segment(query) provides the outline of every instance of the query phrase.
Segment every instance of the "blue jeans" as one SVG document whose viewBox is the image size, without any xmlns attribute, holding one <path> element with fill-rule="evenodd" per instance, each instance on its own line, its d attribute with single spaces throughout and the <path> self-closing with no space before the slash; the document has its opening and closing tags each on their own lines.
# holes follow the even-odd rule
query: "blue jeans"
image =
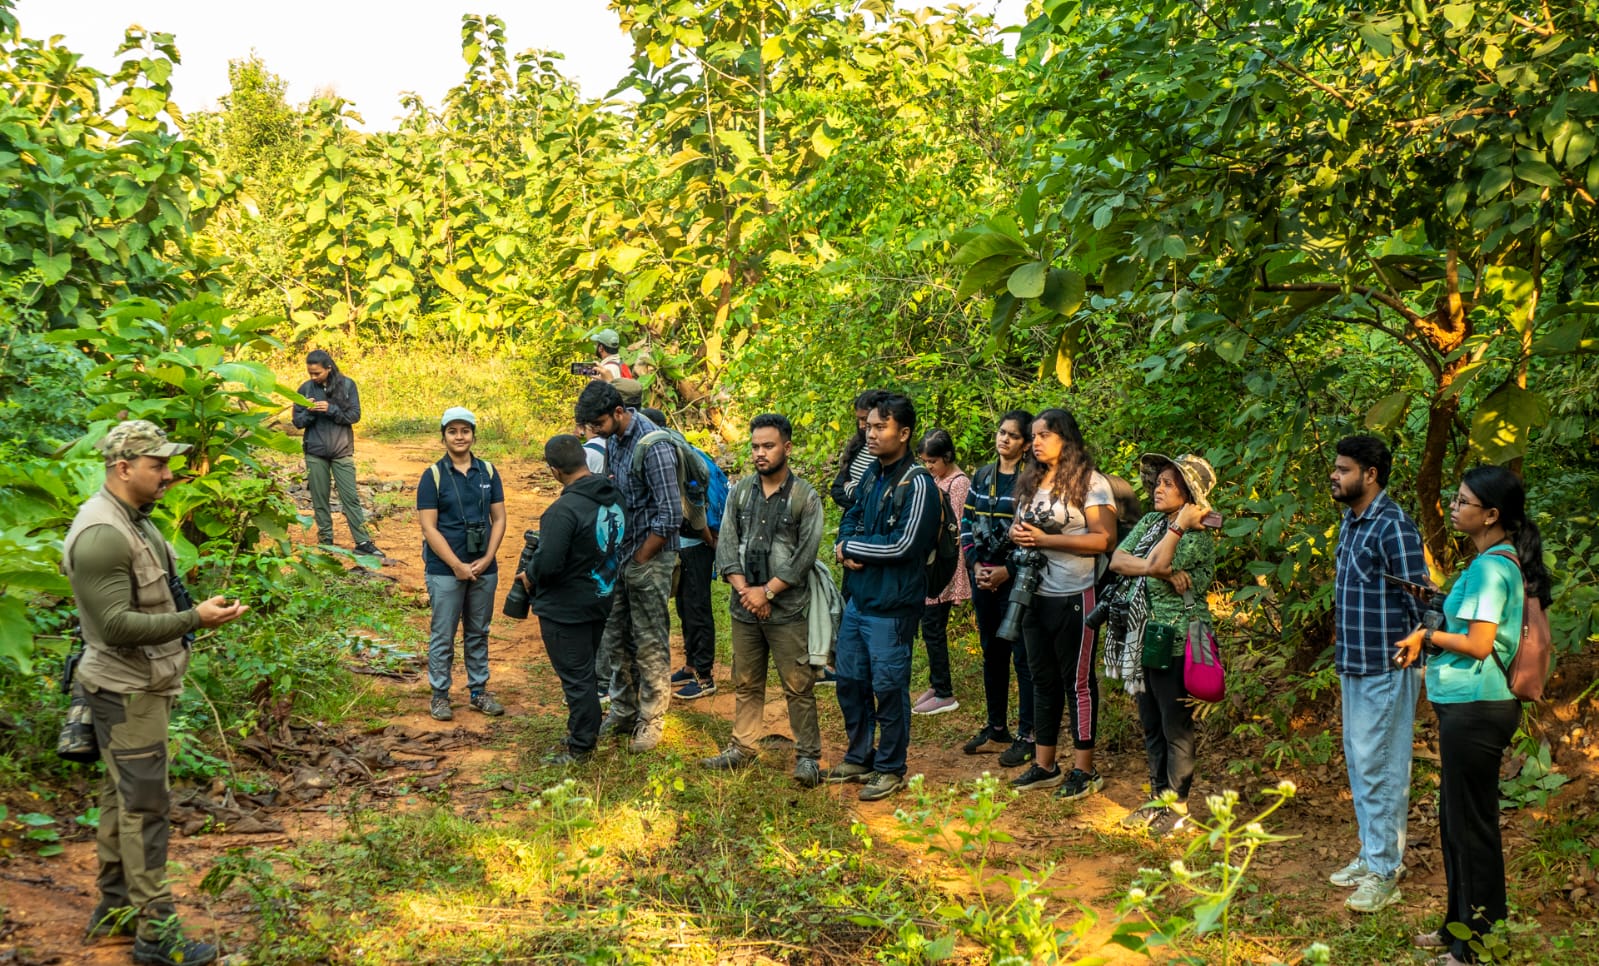
<svg viewBox="0 0 1599 966">
<path fill-rule="evenodd" d="M 452 575 L 425 575 L 431 606 L 431 621 L 428 651 L 428 672 L 430 684 L 435 694 L 447 694 L 451 687 L 455 632 L 458 626 L 462 626 L 462 648 L 470 692 L 474 694 L 485 690 L 489 677 L 488 654 L 488 633 L 492 617 L 498 573 L 484 574 L 474 581 L 462 581 Z"/>
<path fill-rule="evenodd" d="M 1414 719 L 1422 675 L 1420 667 L 1370 675 L 1341 675 L 1343 745 L 1361 847 L 1359 856 L 1370 870 L 1386 877 L 1395 874 L 1402 864 L 1407 830 Z"/>
<path fill-rule="evenodd" d="M 837 696 L 846 726 L 848 746 L 844 761 L 862 765 L 881 773 L 905 774 L 909 734 L 911 653 L 918 622 L 916 616 L 898 618 L 863 615 L 852 599 L 846 606 L 835 645 L 836 654 Z"/>
</svg>

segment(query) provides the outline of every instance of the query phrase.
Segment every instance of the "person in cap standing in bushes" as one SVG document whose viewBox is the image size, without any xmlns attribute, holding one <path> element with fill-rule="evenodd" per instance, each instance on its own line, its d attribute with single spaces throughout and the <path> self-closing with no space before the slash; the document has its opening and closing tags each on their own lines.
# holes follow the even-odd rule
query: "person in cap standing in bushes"
<svg viewBox="0 0 1599 966">
<path fill-rule="evenodd" d="M 1209 494 L 1215 483 L 1215 471 L 1205 459 L 1187 454 L 1174 458 L 1146 453 L 1140 461 L 1154 509 L 1137 523 L 1111 556 L 1110 569 L 1126 578 L 1115 592 L 1127 603 L 1125 623 L 1110 621 L 1105 652 L 1122 656 L 1116 662 L 1107 656 L 1107 674 L 1123 679 L 1125 689 L 1135 698 L 1143 731 L 1153 801 L 1169 790 L 1177 797 L 1170 806 L 1151 804 L 1136 809 L 1123 819 L 1124 828 L 1147 828 L 1161 836 L 1185 827 L 1195 763 L 1194 711 L 1184 686 L 1182 652 L 1189 620 L 1209 617 L 1207 593 L 1214 576 L 1215 546 L 1202 521 L 1210 511 Z M 1164 666 L 1149 666 L 1160 657 L 1142 647 L 1146 637 L 1166 646 Z"/>
<path fill-rule="evenodd" d="M 243 615 L 249 607 L 218 596 L 193 604 L 178 578 L 175 552 L 150 519 L 150 512 L 173 480 L 169 458 L 190 451 L 190 445 L 169 442 L 164 431 L 149 421 L 120 422 L 97 445 L 107 465 L 104 487 L 81 506 L 64 540 L 62 566 L 72 586 L 85 648 L 74 687 L 89 705 L 105 771 L 97 835 L 99 902 L 90 917 L 85 941 L 133 932 L 135 963 L 204 965 L 217 960 L 216 946 L 183 937 L 166 871 L 170 826 L 168 727 L 174 698 L 181 693 L 194 631 L 224 625 Z"/>
<path fill-rule="evenodd" d="M 594 344 L 595 355 L 598 361 L 596 378 L 612 383 L 622 379 L 634 379 L 634 374 L 629 366 L 621 360 L 619 353 L 620 345 L 620 337 L 615 329 L 607 327 L 594 330 L 589 334 L 589 338 Z"/>
<path fill-rule="evenodd" d="M 469 706 L 489 716 L 503 715 L 504 708 L 489 691 L 488 636 L 498 578 L 496 555 L 507 527 L 502 480 L 493 465 L 473 455 L 476 420 L 471 410 L 457 406 L 445 411 L 440 422 L 445 455 L 422 474 L 417 490 L 417 512 L 422 533 L 425 576 L 432 611 L 427 669 L 432 690 L 430 714 L 441 722 L 454 718 L 450 699 L 455 632 L 461 626 L 463 656 L 468 678 Z"/>
<path fill-rule="evenodd" d="M 336 485 L 342 509 L 357 553 L 382 557 L 381 552 L 370 539 L 359 498 L 354 460 L 354 425 L 361 420 L 361 405 L 356 382 L 339 370 L 330 354 L 323 350 L 313 350 L 306 356 L 306 368 L 309 379 L 300 386 L 298 394 L 312 401 L 308 405 L 294 404 L 292 414 L 293 425 L 303 431 L 302 445 L 319 544 L 334 545 L 334 531 L 330 503 L 330 487 Z"/>
</svg>

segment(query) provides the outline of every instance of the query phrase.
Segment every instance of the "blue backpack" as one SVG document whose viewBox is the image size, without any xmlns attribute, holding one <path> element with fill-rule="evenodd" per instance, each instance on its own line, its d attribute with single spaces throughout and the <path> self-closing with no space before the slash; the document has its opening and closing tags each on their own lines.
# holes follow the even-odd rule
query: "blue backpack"
<svg viewBox="0 0 1599 966">
<path fill-rule="evenodd" d="M 680 433 L 671 429 L 657 429 L 641 438 L 633 453 L 632 471 L 637 479 L 644 480 L 643 462 L 645 450 L 659 442 L 669 442 L 676 451 L 684 521 L 681 528 L 682 535 L 698 537 L 703 528 L 719 531 L 729 490 L 728 479 L 722 470 L 708 454 L 689 443 Z"/>
<path fill-rule="evenodd" d="M 713 532 L 718 532 L 723 518 L 730 489 L 729 480 L 725 473 L 707 453 L 691 445 L 690 448 L 701 457 L 708 469 L 707 502 L 707 524 Z"/>
</svg>

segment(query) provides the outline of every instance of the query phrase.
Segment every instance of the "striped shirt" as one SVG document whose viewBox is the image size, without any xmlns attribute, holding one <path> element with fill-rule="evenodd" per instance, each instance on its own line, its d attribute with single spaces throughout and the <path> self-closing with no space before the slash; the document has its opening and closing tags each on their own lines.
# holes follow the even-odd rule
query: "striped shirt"
<svg viewBox="0 0 1599 966">
<path fill-rule="evenodd" d="M 606 456 L 613 480 L 622 494 L 626 512 L 622 553 L 624 559 L 633 555 L 651 532 L 665 537 L 664 550 L 676 552 L 680 549 L 680 528 L 683 521 L 681 497 L 677 474 L 676 450 L 668 440 L 654 443 L 645 451 L 642 482 L 631 471 L 634 450 L 643 436 L 660 428 L 635 409 L 630 408 L 631 422 L 627 431 L 618 433 L 608 438 Z"/>
<path fill-rule="evenodd" d="M 967 565 L 984 564 L 1005 564 L 1008 553 L 1014 548 L 1007 535 L 1015 515 L 1014 486 L 1018 473 L 1001 474 L 996 461 L 975 470 L 961 513 L 961 545 Z M 978 553 L 975 548 L 974 529 L 984 527 L 1003 542 L 997 553 Z"/>
<path fill-rule="evenodd" d="M 1335 580 L 1335 668 L 1339 674 L 1362 676 L 1393 672 L 1394 644 L 1420 624 L 1421 604 L 1407 592 L 1383 580 L 1384 573 L 1420 584 L 1430 583 L 1418 529 L 1401 508 L 1382 489 L 1359 517 L 1350 509 L 1345 511 L 1336 549 Z"/>
</svg>

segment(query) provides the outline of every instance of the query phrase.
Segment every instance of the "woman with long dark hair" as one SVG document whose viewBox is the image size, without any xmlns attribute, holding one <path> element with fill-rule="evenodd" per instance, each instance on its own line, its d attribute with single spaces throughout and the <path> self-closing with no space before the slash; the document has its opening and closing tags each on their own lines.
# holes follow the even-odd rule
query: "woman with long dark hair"
<svg viewBox="0 0 1599 966">
<path fill-rule="evenodd" d="M 932 715 L 958 710 L 959 702 L 954 696 L 948 651 L 948 625 L 951 612 L 956 604 L 972 597 L 963 555 L 948 585 L 927 597 L 920 621 L 920 632 L 927 651 L 930 687 L 913 702 L 912 715 Z M 955 445 L 948 431 L 936 427 L 924 435 L 917 447 L 917 455 L 953 508 L 965 506 L 971 479 L 957 465 Z"/>
<path fill-rule="evenodd" d="M 1058 787 L 1057 797 L 1073 801 L 1098 791 L 1104 784 L 1093 764 L 1099 695 L 1094 656 L 1097 633 L 1083 621 L 1094 605 L 1098 558 L 1113 549 L 1116 526 L 1115 498 L 1109 480 L 1096 469 L 1074 416 L 1066 409 L 1055 408 L 1043 410 L 1033 422 L 1032 461 L 1021 474 L 1016 485 L 1017 515 L 1009 536 L 1019 549 L 1037 551 L 1042 574 L 1023 622 L 1023 634 L 1035 691 L 1036 739 L 1033 764 L 1011 784 L 1018 789 Z M 1074 757 L 1072 770 L 1065 775 L 1055 760 L 1063 713 L 1069 718 Z"/>
<path fill-rule="evenodd" d="M 1507 915 L 1504 857 L 1499 822 L 1499 768 L 1520 719 L 1520 706 L 1508 687 L 1507 670 L 1520 644 L 1525 596 L 1549 606 L 1551 579 L 1543 564 L 1540 532 L 1525 513 L 1525 488 L 1520 478 L 1502 467 L 1484 466 L 1467 472 L 1450 504 L 1452 525 L 1469 539 L 1477 553 L 1443 601 L 1444 628 L 1419 628 L 1397 643 L 1396 664 L 1409 667 L 1427 650 L 1426 689 L 1439 723 L 1440 827 L 1447 887 L 1447 908 L 1441 928 L 1415 936 L 1416 946 L 1449 950 L 1439 962 L 1452 965 L 1477 961 L 1472 947 Z M 1461 939 L 1451 931 L 1458 923 L 1470 935 Z"/>
<path fill-rule="evenodd" d="M 857 431 L 846 444 L 841 456 L 838 470 L 829 492 L 836 505 L 842 510 L 846 510 L 853 503 L 855 491 L 869 466 L 875 461 L 875 457 L 866 450 L 866 416 L 887 393 L 879 389 L 868 389 L 858 394 L 853 403 Z"/>
<path fill-rule="evenodd" d="M 1033 415 L 1025 410 L 1011 410 L 1000 417 L 994 437 L 997 459 L 975 470 L 962 511 L 961 540 L 966 567 L 970 568 L 973 607 L 982 651 L 986 715 L 985 726 L 961 748 L 967 755 L 1000 750 L 999 765 L 1013 768 L 1031 760 L 1034 752 L 1034 686 L 1023 641 L 997 637 L 1012 586 L 1009 529 L 1015 516 L 1014 488 L 1031 443 Z M 1011 666 L 1016 672 L 1019 716 L 1014 738 L 1009 728 L 1008 705 Z"/>
<path fill-rule="evenodd" d="M 334 533 L 330 502 L 330 484 L 337 486 L 341 506 L 357 553 L 382 556 L 367 531 L 356 485 L 353 426 L 362 418 L 357 383 L 339 370 L 328 351 L 317 349 L 306 354 L 306 369 L 309 379 L 300 386 L 298 393 L 312 402 L 307 405 L 294 404 L 292 417 L 293 425 L 303 431 L 302 445 L 319 544 L 334 545 Z"/>
</svg>

